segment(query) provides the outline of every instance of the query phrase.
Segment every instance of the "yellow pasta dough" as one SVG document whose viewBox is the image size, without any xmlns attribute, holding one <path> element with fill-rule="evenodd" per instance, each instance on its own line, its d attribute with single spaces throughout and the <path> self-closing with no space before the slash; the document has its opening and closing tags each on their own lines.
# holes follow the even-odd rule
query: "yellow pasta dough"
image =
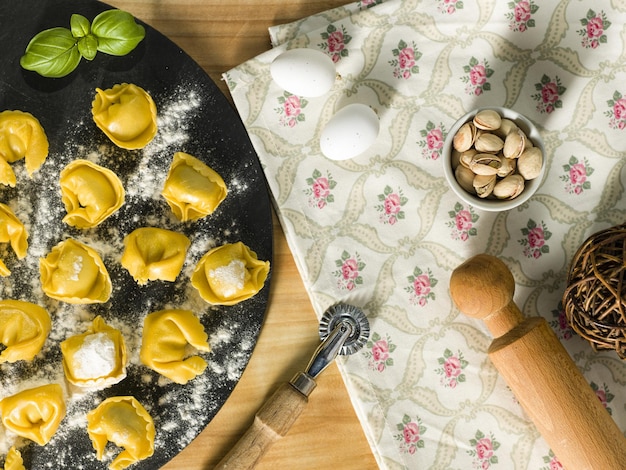
<svg viewBox="0 0 626 470">
<path fill-rule="evenodd" d="M 121 470 L 152 455 L 154 451 L 155 429 L 152 417 L 139 402 L 133 396 L 123 396 L 107 398 L 96 408 L 87 414 L 87 430 L 99 461 L 103 459 L 108 441 L 123 449 L 108 467 L 112 470 Z"/>
<path fill-rule="evenodd" d="M 202 325 L 193 312 L 187 310 L 171 309 L 151 313 L 145 317 L 140 356 L 141 363 L 177 383 L 184 384 L 203 372 L 208 364 L 204 359 L 196 355 L 189 356 L 189 346 L 203 352 L 210 352 L 210 347 L 207 341 L 208 337 Z"/>
<path fill-rule="evenodd" d="M 176 152 L 168 172 L 162 194 L 176 217 L 182 221 L 194 221 L 213 213 L 227 195 L 227 188 L 221 176 L 208 166 L 195 157 L 182 152 Z"/>
<path fill-rule="evenodd" d="M 49 384 L 21 391 L 0 401 L 0 413 L 3 425 L 8 429 L 20 436 L 31 440 L 42 446 L 48 443 L 57 430 L 61 421 L 65 415 L 66 409 L 62 387 L 58 384 Z"/>
<path fill-rule="evenodd" d="M 0 184 L 8 185 L 14 187 L 16 182 L 15 175 L 8 163 L 24 158 L 26 169 L 30 177 L 43 164 L 48 155 L 49 143 L 44 130 L 40 123 L 32 114 L 16 110 L 8 110 L 0 113 L 0 156 L 4 162 L 0 162 Z"/>
<path fill-rule="evenodd" d="M 43 308 L 38 305 L 24 301 L 7 299 L 0 301 L 0 343 L 7 347 L 0 354 L 0 363 L 8 362 L 12 363 L 21 360 L 30 361 L 38 354 L 46 340 L 51 327 L 51 321 L 49 313 Z"/>
<path fill-rule="evenodd" d="M 7 205 L 0 203 L 0 243 L 10 243 L 11 247 L 19 259 L 23 259 L 26 255 L 28 247 L 28 233 L 24 225 Z M 8 276 L 10 271 L 4 262 L 0 259 L 0 276 Z"/>
<path fill-rule="evenodd" d="M 255 295 L 263 286 L 269 272 L 270 262 L 258 260 L 256 253 L 240 241 L 233 244 L 228 244 L 211 249 L 202 257 L 196 266 L 191 278 L 192 285 L 196 288 L 203 299 L 212 305 L 233 305 Z"/>
<path fill-rule="evenodd" d="M 115 85 L 111 88 L 104 90 L 96 87 L 96 95 L 92 105 L 92 114 L 95 123 L 109 138 L 114 143 L 121 148 L 130 149 L 139 149 L 144 147 L 155 137 L 157 130 L 157 109 L 152 97 L 142 88 L 133 84 L 124 83 Z"/>
<path fill-rule="evenodd" d="M 101 316 L 97 316 L 94 320 L 91 327 L 83 334 L 73 336 L 60 343 L 61 350 L 63 357 L 63 366 L 66 378 L 69 382 L 79 387 L 98 389 L 104 388 L 119 382 L 126 377 L 127 353 L 124 338 L 120 331 L 108 325 Z"/>
<path fill-rule="evenodd" d="M 4 466 L 4 470 L 25 470 L 22 457 L 20 452 L 13 445 L 9 450 L 6 456 Z"/>
<path fill-rule="evenodd" d="M 184 263 L 187 250 L 190 245 L 190 240 L 183 234 L 164 229 L 151 227 L 143 227 L 135 230 L 125 237 L 124 242 L 125 247 L 121 260 L 121 264 L 131 275 L 139 285 L 144 285 L 149 281 L 155 280 L 174 281 L 179 274 Z"/>
<path fill-rule="evenodd" d="M 113 171 L 86 160 L 78 159 L 67 165 L 61 172 L 59 181 L 61 186 L 62 200 L 65 206 L 67 214 L 62 220 L 68 224 L 77 228 L 82 229 L 95 227 L 119 209 L 124 204 L 125 192 L 123 186 L 119 178 Z"/>
<path fill-rule="evenodd" d="M 74 304 L 81 304 L 102 303 L 108 300 L 112 291 L 112 285 L 110 277 L 106 268 L 98 253 L 92 248 L 76 240 L 69 238 L 56 245 L 45 258 L 40 259 L 40 275 L 42 288 L 45 294 L 52 298 Z"/>
</svg>

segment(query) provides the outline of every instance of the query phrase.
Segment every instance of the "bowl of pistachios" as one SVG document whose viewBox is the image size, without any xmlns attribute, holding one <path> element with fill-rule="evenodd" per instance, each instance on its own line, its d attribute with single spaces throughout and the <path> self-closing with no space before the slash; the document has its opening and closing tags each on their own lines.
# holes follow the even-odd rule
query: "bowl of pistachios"
<svg viewBox="0 0 626 470">
<path fill-rule="evenodd" d="M 447 135 L 442 153 L 445 176 L 451 188 L 460 199 L 476 208 L 488 211 L 503 211 L 515 208 L 526 202 L 537 191 L 543 180 L 545 172 L 545 149 L 539 132 L 535 125 L 521 114 L 511 109 L 500 107 L 487 107 L 476 109 L 464 115 L 452 127 Z"/>
</svg>

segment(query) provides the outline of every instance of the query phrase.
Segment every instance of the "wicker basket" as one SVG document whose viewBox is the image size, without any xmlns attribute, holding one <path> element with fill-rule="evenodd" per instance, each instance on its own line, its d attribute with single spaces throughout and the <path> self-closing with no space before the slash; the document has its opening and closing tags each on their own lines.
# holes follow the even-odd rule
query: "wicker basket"
<svg viewBox="0 0 626 470">
<path fill-rule="evenodd" d="M 577 333 L 590 342 L 594 350 L 615 350 L 621 359 L 626 359 L 626 224 L 607 229 L 596 233 L 587 239 L 578 250 L 573 259 L 568 278 L 568 286 L 563 296 L 563 305 L 568 322 Z"/>
</svg>

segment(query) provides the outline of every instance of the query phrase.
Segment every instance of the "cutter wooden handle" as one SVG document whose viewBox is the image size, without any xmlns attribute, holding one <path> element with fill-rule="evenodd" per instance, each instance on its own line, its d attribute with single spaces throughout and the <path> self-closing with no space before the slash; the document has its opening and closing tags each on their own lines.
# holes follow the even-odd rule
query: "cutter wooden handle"
<svg viewBox="0 0 626 470">
<path fill-rule="evenodd" d="M 279 387 L 273 395 L 264 404 L 256 414 L 252 424 L 236 444 L 215 468 L 221 470 L 234 470 L 253 469 L 267 451 L 276 441 L 285 436 L 308 402 L 308 398 L 298 391 L 288 382 Z"/>
<path fill-rule="evenodd" d="M 626 439 L 598 398 L 546 321 L 541 317 L 524 318 L 513 300 L 515 283 L 511 273 L 502 261 L 490 255 L 480 254 L 466 261 L 453 272 L 450 281 L 450 293 L 459 310 L 471 317 L 483 320 L 495 338 L 488 352 L 490 358 L 559 460 L 567 470 L 580 469 L 626 469 Z"/>
</svg>

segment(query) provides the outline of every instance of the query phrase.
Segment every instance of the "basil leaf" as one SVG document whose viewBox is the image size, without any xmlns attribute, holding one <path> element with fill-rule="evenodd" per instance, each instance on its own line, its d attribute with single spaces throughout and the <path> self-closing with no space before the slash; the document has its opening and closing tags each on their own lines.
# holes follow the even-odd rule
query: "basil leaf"
<svg viewBox="0 0 626 470">
<path fill-rule="evenodd" d="M 118 56 L 122 56 L 127 54 L 134 49 L 145 36 L 145 31 L 143 27 L 135 22 L 134 17 L 129 13 L 119 10 L 108 10 L 101 13 L 95 17 L 92 23 L 91 30 L 92 34 L 96 36 L 98 41 L 98 51 L 108 54 Z"/>
<path fill-rule="evenodd" d="M 20 64 L 24 69 L 36 72 L 45 77 L 56 78 L 65 76 L 74 70 L 78 65 L 81 59 L 81 54 L 77 47 L 76 40 L 72 35 L 70 30 L 66 28 L 56 27 L 41 32 L 32 38 L 27 47 L 25 53 L 20 60 Z"/>
<path fill-rule="evenodd" d="M 78 49 L 82 55 L 85 59 L 90 61 L 94 59 L 97 53 L 98 40 L 92 35 L 90 33 L 89 35 L 82 37 L 78 40 Z"/>
<path fill-rule="evenodd" d="M 86 36 L 90 34 L 90 28 L 91 26 L 89 20 L 85 17 L 79 14 L 72 14 L 70 21 L 70 29 L 73 37 L 77 38 L 81 38 Z"/>
</svg>

